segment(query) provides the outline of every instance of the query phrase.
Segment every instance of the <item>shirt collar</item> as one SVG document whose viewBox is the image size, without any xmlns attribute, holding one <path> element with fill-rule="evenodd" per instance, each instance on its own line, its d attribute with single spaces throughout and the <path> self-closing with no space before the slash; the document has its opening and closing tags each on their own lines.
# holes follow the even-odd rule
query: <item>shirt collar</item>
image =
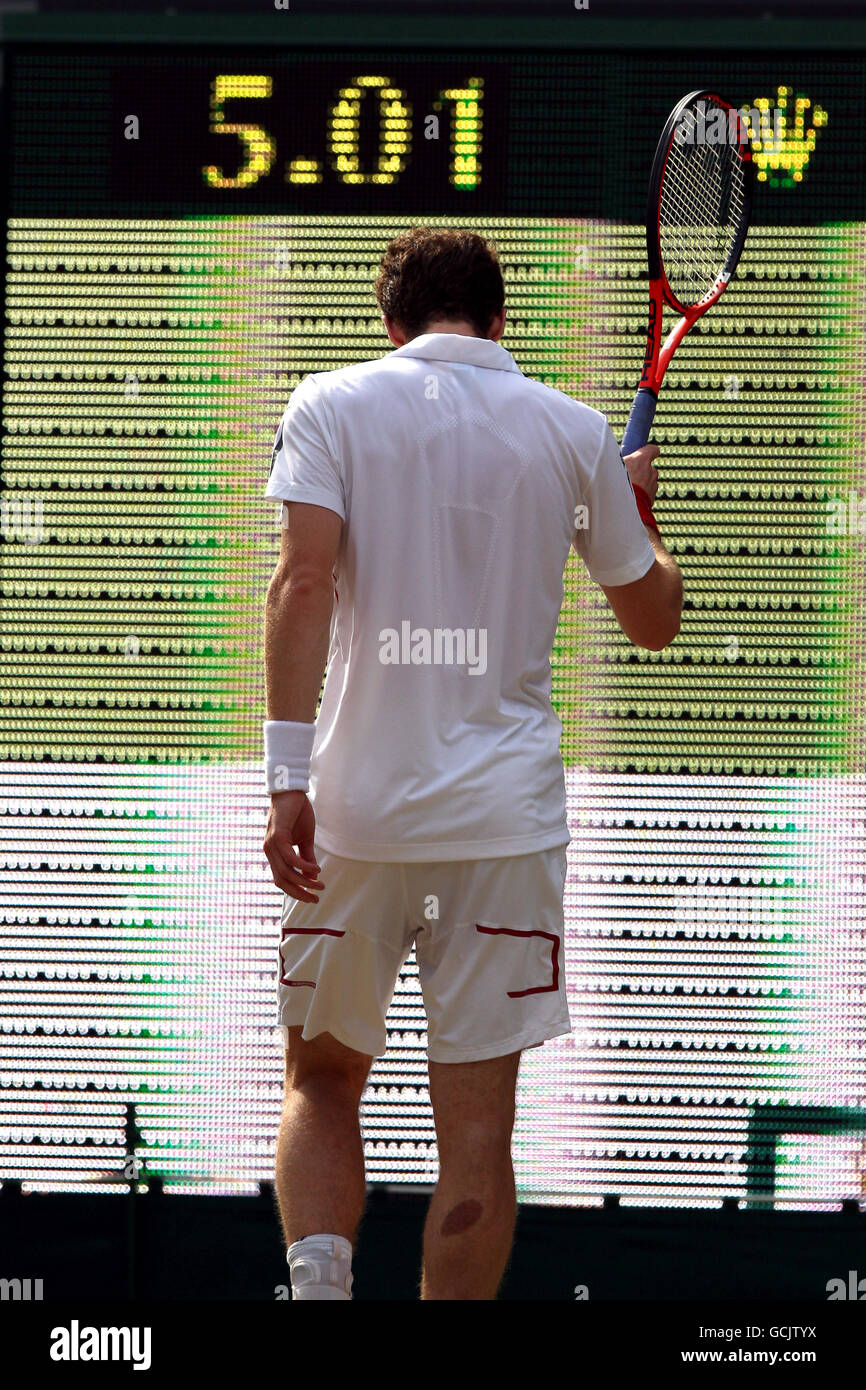
<svg viewBox="0 0 866 1390">
<path fill-rule="evenodd" d="M 454 333 L 426 333 L 417 336 L 388 355 L 468 363 L 474 365 L 522 373 L 511 354 L 498 343 L 490 339 Z"/>
</svg>

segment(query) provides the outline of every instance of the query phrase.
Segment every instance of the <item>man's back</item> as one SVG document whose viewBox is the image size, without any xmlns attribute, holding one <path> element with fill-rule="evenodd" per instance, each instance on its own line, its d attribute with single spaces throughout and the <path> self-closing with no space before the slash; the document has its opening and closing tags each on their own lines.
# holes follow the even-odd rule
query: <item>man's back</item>
<svg viewBox="0 0 866 1390">
<path fill-rule="evenodd" d="M 563 570 L 573 541 L 597 583 L 620 586 L 643 577 L 656 558 L 638 513 L 618 448 L 602 414 L 522 375 L 509 353 L 492 340 L 456 333 L 424 333 L 377 361 L 307 377 L 294 394 L 280 427 L 267 495 L 332 507 L 345 521 L 338 563 L 331 652 L 310 772 L 319 843 L 334 854 L 369 860 L 475 859 L 527 853 L 568 843 L 559 722 L 550 705 L 550 655 L 561 607 Z"/>
</svg>

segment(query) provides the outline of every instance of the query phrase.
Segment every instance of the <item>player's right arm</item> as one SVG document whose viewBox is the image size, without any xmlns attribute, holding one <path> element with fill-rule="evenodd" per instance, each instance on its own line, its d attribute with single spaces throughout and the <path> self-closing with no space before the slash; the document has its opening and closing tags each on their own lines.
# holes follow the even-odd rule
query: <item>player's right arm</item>
<svg viewBox="0 0 866 1390">
<path fill-rule="evenodd" d="M 625 636 L 636 645 L 652 650 L 662 650 L 675 638 L 680 629 L 683 593 L 682 572 L 654 529 L 646 525 L 646 532 L 655 553 L 655 561 L 644 576 L 630 583 L 612 586 L 600 585 Z M 655 498 L 658 482 L 658 472 L 653 462 L 660 452 L 656 445 L 647 445 L 624 458 L 631 482 L 643 488 L 652 503 Z"/>
</svg>

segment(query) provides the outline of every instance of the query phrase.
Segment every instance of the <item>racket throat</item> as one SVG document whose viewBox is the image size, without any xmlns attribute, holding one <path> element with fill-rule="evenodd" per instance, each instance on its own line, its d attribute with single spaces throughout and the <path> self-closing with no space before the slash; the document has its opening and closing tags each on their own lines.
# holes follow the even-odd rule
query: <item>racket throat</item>
<svg viewBox="0 0 866 1390">
<path fill-rule="evenodd" d="M 657 394 L 660 381 L 658 370 L 660 356 L 663 309 L 663 294 L 661 280 L 651 280 L 647 335 L 644 360 L 638 389 L 648 389 Z"/>
</svg>

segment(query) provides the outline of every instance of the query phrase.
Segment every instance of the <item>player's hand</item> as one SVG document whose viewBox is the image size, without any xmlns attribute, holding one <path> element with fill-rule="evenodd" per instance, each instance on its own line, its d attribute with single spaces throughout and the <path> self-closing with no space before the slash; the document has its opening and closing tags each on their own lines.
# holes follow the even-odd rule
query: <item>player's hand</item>
<svg viewBox="0 0 866 1390">
<path fill-rule="evenodd" d="M 658 483 L 658 471 L 653 462 L 660 454 L 660 446 L 653 444 L 646 444 L 638 450 L 623 457 L 631 482 L 641 487 L 647 493 L 651 506 L 655 499 Z"/>
<path fill-rule="evenodd" d="M 319 866 L 316 860 L 314 847 L 315 819 L 313 808 L 306 794 L 301 791 L 286 791 L 272 794 L 270 810 L 263 848 L 270 865 L 275 884 L 289 895 L 303 902 L 319 902 L 318 896 L 310 890 L 324 888 L 325 884 L 318 880 Z"/>
</svg>

